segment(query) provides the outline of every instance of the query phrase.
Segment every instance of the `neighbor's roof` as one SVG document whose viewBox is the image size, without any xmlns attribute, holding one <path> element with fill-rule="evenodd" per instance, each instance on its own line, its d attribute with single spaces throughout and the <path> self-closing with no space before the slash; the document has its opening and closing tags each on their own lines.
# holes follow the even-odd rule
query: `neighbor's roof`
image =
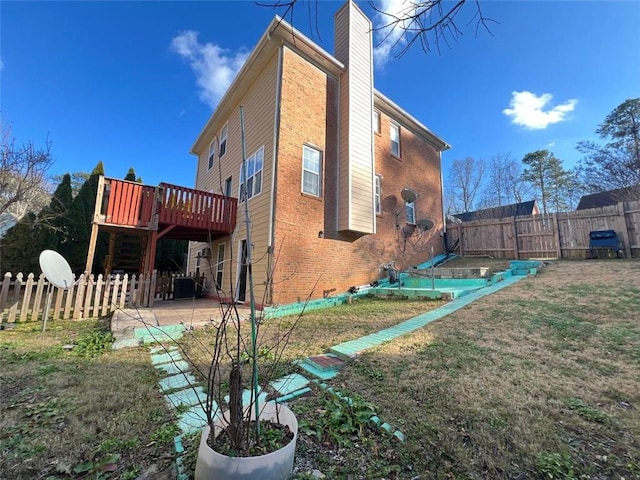
<svg viewBox="0 0 640 480">
<path fill-rule="evenodd" d="M 620 202 L 636 200 L 640 200 L 640 184 L 634 186 L 596 193 L 588 195 L 582 196 L 576 210 L 580 210 L 615 205 Z"/>
<path fill-rule="evenodd" d="M 532 199 L 531 201 L 523 202 L 497 207 L 462 213 L 453 215 L 453 216 L 461 221 L 469 221 L 501 218 L 517 216 L 532 215 L 536 201 Z"/>
</svg>

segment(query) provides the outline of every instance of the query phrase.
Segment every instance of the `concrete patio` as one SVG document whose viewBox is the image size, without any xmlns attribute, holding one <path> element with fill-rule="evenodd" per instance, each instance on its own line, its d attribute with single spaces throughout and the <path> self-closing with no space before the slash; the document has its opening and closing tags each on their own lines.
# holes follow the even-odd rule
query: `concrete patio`
<svg viewBox="0 0 640 480">
<path fill-rule="evenodd" d="M 115 311 L 111 321 L 111 331 L 116 340 L 113 348 L 120 348 L 128 346 L 134 346 L 144 343 L 149 343 L 146 337 L 162 337 L 188 329 L 198 328 L 208 325 L 216 325 L 221 321 L 224 311 L 230 307 L 226 304 L 220 304 L 217 300 L 204 298 L 188 299 L 156 301 L 152 308 L 128 308 Z M 250 319 L 250 309 L 248 305 L 237 304 L 236 307 L 241 320 Z"/>
</svg>

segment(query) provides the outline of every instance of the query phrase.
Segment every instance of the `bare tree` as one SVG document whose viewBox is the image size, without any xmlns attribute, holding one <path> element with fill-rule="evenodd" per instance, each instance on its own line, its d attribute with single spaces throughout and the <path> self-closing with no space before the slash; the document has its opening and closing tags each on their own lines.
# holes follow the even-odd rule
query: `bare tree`
<svg viewBox="0 0 640 480">
<path fill-rule="evenodd" d="M 12 213 L 19 218 L 29 211 L 37 211 L 47 204 L 49 197 L 47 193 L 47 173 L 53 162 L 50 149 L 52 143 L 47 139 L 44 146 L 40 148 L 36 147 L 32 140 L 19 145 L 12 136 L 11 129 L 8 125 L 1 125 L 1 131 L 2 143 L 0 147 L 0 215 L 6 212 Z"/>
<path fill-rule="evenodd" d="M 458 213 L 468 212 L 472 210 L 484 176 L 485 170 L 485 163 L 483 159 L 476 160 L 470 157 L 463 159 L 453 160 L 449 174 L 449 186 L 452 196 L 452 200 Z"/>
<path fill-rule="evenodd" d="M 429 53 L 434 46 L 439 53 L 443 44 L 448 47 L 462 36 L 463 32 L 459 24 L 474 24 L 476 33 L 482 28 L 492 35 L 489 24 L 496 21 L 485 16 L 481 9 L 480 0 L 459 0 L 455 1 L 435 0 L 408 0 L 398 7 L 399 3 L 382 0 L 376 1 L 370 0 L 369 4 L 376 13 L 379 21 L 374 30 L 379 34 L 380 44 L 389 43 L 389 50 L 397 51 L 396 57 L 400 57 L 418 43 L 424 52 Z M 301 4 L 306 5 L 306 15 L 314 34 L 319 37 L 318 18 L 318 0 L 265 0 L 257 2 L 259 6 L 271 8 L 278 11 L 293 24 L 295 7 Z M 472 13 L 464 20 L 461 15 L 465 10 Z"/>
<path fill-rule="evenodd" d="M 393 9 L 390 5 L 397 5 L 389 2 L 375 2 L 370 0 L 369 4 L 382 20 L 381 24 L 373 29 L 382 34 L 382 42 L 391 42 L 391 49 L 398 52 L 396 57 L 401 57 L 411 49 L 415 44 L 419 44 L 425 53 L 431 52 L 433 46 L 440 53 L 442 43 L 450 48 L 452 42 L 456 41 L 464 34 L 459 27 L 460 16 L 462 12 L 468 10 L 467 6 L 472 5 L 471 16 L 462 21 L 466 24 L 475 24 L 476 35 L 481 28 L 492 34 L 488 23 L 496 22 L 483 14 L 479 0 L 459 0 L 455 1 L 435 0 L 405 1 L 400 8 Z"/>
<path fill-rule="evenodd" d="M 522 163 L 511 156 L 511 153 L 498 153 L 490 159 L 488 176 L 480 203 L 481 208 L 498 207 L 515 203 L 520 203 L 530 199 L 533 195 L 533 189 L 530 183 L 523 180 L 522 175 Z"/>
<path fill-rule="evenodd" d="M 585 155 L 578 167 L 578 173 L 587 190 L 591 193 L 628 187 L 640 184 L 640 97 L 626 100 L 615 108 L 598 127 L 596 134 L 607 143 L 603 144 L 588 141 L 578 142 L 577 150 Z"/>
</svg>

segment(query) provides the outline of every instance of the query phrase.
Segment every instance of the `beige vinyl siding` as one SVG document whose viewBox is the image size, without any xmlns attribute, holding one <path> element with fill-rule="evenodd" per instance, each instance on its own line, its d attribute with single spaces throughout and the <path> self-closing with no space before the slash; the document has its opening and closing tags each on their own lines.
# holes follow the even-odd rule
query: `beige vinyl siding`
<svg viewBox="0 0 640 480">
<path fill-rule="evenodd" d="M 340 140 L 338 229 L 365 233 L 375 233 L 375 215 L 373 201 L 373 177 L 374 173 L 372 120 L 373 116 L 372 40 L 371 35 L 371 24 L 365 15 L 354 4 L 348 3 L 336 16 L 336 57 L 348 65 L 347 71 L 340 77 Z"/>
<path fill-rule="evenodd" d="M 254 246 L 253 254 L 254 266 L 253 271 L 256 288 L 256 302 L 263 303 L 264 284 L 267 279 L 267 252 L 269 229 L 270 201 L 269 191 L 271 190 L 273 154 L 273 122 L 275 110 L 277 66 L 277 51 L 268 62 L 262 71 L 256 74 L 256 79 L 227 118 L 223 119 L 215 131 L 218 136 L 222 126 L 228 122 L 227 149 L 222 159 L 217 158 L 214 167 L 207 173 L 208 151 L 199 152 L 199 172 L 197 189 L 212 190 L 217 193 L 223 193 L 225 180 L 232 176 L 232 196 L 238 199 L 240 173 L 242 158 L 241 128 L 239 106 L 243 107 L 245 138 L 245 155 L 247 159 L 262 147 L 264 150 L 261 192 L 248 200 L 251 223 L 252 242 Z M 239 203 L 235 234 L 225 239 L 225 257 L 224 290 L 228 290 L 229 266 L 235 283 L 239 255 L 238 248 L 239 242 L 247 237 L 244 219 L 244 203 Z M 213 270 L 206 275 L 211 276 Z M 207 138 L 207 144 L 212 140 Z M 192 255 L 195 250 L 192 246 Z"/>
</svg>

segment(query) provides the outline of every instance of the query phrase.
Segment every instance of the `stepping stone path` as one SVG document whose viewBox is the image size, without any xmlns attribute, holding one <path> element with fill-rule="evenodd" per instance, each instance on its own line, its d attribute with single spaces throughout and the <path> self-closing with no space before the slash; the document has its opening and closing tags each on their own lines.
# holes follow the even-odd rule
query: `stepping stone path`
<svg viewBox="0 0 640 480">
<path fill-rule="evenodd" d="M 364 337 L 336 345 L 326 354 L 312 356 L 297 363 L 299 368 L 316 379 L 311 381 L 302 375 L 294 373 L 269 383 L 276 393 L 275 402 L 282 403 L 306 394 L 311 390 L 309 385 L 312 381 L 320 388 L 336 395 L 348 404 L 354 403 L 352 399 L 335 390 L 324 382 L 336 376 L 347 361 L 362 352 L 377 346 L 422 327 L 459 309 L 486 295 L 490 294 L 522 279 L 526 275 L 537 273 L 536 269 L 542 266 L 539 262 L 522 262 L 512 262 L 512 274 L 499 277 L 494 284 L 453 300 L 442 307 L 425 313 L 394 326 Z M 181 433 L 175 437 L 174 441 L 177 454 L 178 480 L 185 480 L 187 477 L 182 466 L 182 456 L 184 449 L 181 435 L 194 433 L 202 429 L 207 422 L 202 406 L 206 399 L 206 393 L 189 370 L 190 366 L 183 358 L 177 346 L 166 347 L 161 345 L 151 348 L 151 362 L 162 375 L 159 386 L 168 404 L 175 411 Z M 135 329 L 133 338 L 122 339 L 122 346 L 130 346 L 176 339 L 183 335 L 184 325 L 154 328 L 152 332 L 147 329 Z M 402 442 L 406 441 L 406 435 L 375 415 L 368 421 Z M 252 394 L 248 389 L 243 394 L 243 404 L 249 404 Z M 259 392 L 260 402 L 265 402 L 267 397 L 266 392 Z"/>
</svg>

